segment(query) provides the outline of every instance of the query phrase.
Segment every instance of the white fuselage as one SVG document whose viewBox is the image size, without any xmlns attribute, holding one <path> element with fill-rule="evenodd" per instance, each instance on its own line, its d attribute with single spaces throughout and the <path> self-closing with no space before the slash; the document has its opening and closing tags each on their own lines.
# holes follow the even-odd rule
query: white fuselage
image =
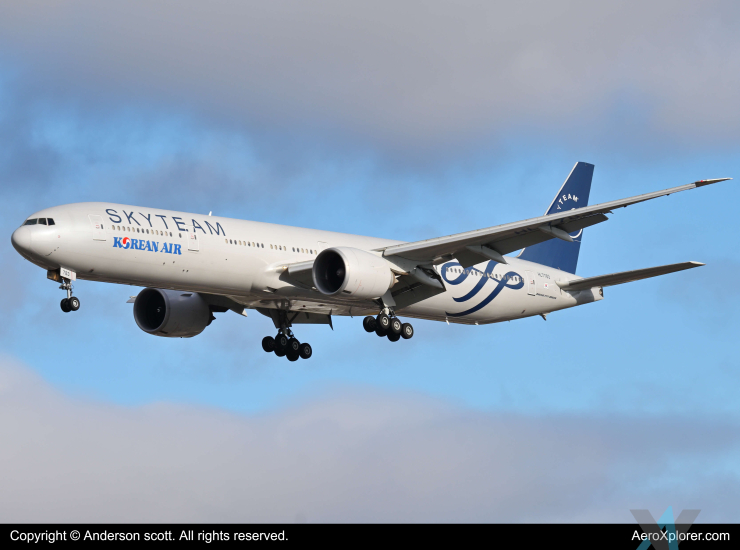
<svg viewBox="0 0 740 550">
<path fill-rule="evenodd" d="M 76 272 L 77 278 L 130 285 L 191 291 L 224 296 L 248 308 L 287 308 L 294 311 L 353 316 L 378 313 L 378 306 L 371 301 L 324 295 L 314 288 L 300 288 L 282 276 L 286 265 L 313 260 L 322 249 L 340 246 L 372 251 L 400 243 L 392 240 L 211 216 L 108 203 L 78 203 L 50 208 L 33 214 L 32 218 L 52 218 L 56 224 L 22 226 L 13 234 L 13 243 L 22 255 L 34 264 L 49 270 L 65 268 Z M 507 256 L 507 265 L 489 261 L 463 270 L 455 260 L 434 266 L 444 281 L 446 291 L 396 311 L 401 316 L 469 324 L 484 324 L 543 314 L 601 299 L 600 288 L 571 293 L 560 289 L 556 282 L 577 279 L 574 274 Z"/>
</svg>

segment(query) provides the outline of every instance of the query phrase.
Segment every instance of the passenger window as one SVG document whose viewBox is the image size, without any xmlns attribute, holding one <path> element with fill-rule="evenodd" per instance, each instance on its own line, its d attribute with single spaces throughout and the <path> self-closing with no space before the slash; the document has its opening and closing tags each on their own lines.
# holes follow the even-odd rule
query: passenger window
<svg viewBox="0 0 740 550">
<path fill-rule="evenodd" d="M 38 220 L 36 219 L 29 219 L 23 224 L 26 225 L 36 225 Z"/>
</svg>

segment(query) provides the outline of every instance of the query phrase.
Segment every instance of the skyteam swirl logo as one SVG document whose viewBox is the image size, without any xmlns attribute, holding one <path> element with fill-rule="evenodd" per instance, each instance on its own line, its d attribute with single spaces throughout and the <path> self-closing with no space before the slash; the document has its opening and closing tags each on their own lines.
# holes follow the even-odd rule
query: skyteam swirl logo
<svg viewBox="0 0 740 550">
<path fill-rule="evenodd" d="M 462 267 L 457 262 L 449 262 L 442 265 L 441 274 L 445 282 L 453 286 L 463 283 L 473 272 L 482 273 L 476 285 L 466 295 L 456 298 L 452 297 L 455 302 L 468 302 L 480 293 L 489 281 L 495 285 L 490 294 L 474 307 L 458 313 L 452 313 L 446 312 L 447 317 L 460 317 L 474 313 L 478 311 L 487 305 L 492 301 L 502 292 L 504 288 L 509 288 L 514 290 L 523 288 L 524 284 L 523 278 L 516 272 L 510 271 L 503 275 L 500 280 L 489 277 L 494 271 L 496 264 L 494 261 L 489 261 L 484 272 L 474 268 L 461 269 L 461 273 L 454 273 L 450 269 Z M 454 278 L 450 278 L 449 275 L 458 275 Z"/>
</svg>

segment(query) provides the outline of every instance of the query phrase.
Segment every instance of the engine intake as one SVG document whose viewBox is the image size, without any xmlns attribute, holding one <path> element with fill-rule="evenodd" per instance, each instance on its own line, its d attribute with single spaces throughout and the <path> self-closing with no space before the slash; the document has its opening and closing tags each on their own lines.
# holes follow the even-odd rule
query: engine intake
<svg viewBox="0 0 740 550">
<path fill-rule="evenodd" d="M 324 250 L 315 258 L 312 274 L 315 287 L 322 293 L 326 295 L 335 295 L 342 294 L 362 299 L 373 299 L 382 296 L 395 282 L 395 277 L 391 269 L 391 264 L 381 257 L 363 250 L 350 247 L 337 247 Z"/>
<path fill-rule="evenodd" d="M 140 329 L 150 334 L 165 337 L 179 337 L 183 338 L 192 337 L 200 334 L 211 321 L 211 312 L 209 306 L 198 293 L 194 293 L 152 288 L 146 288 L 139 293 L 134 303 L 134 318 Z"/>
</svg>

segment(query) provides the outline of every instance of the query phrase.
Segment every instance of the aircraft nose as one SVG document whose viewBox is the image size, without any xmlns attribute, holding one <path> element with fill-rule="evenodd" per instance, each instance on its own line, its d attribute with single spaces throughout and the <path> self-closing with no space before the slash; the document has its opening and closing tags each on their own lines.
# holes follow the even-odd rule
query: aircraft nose
<svg viewBox="0 0 740 550">
<path fill-rule="evenodd" d="M 13 247 L 20 253 L 28 253 L 30 249 L 31 245 L 31 235 L 28 227 L 22 226 L 17 229 L 13 232 L 11 239 Z"/>
</svg>

